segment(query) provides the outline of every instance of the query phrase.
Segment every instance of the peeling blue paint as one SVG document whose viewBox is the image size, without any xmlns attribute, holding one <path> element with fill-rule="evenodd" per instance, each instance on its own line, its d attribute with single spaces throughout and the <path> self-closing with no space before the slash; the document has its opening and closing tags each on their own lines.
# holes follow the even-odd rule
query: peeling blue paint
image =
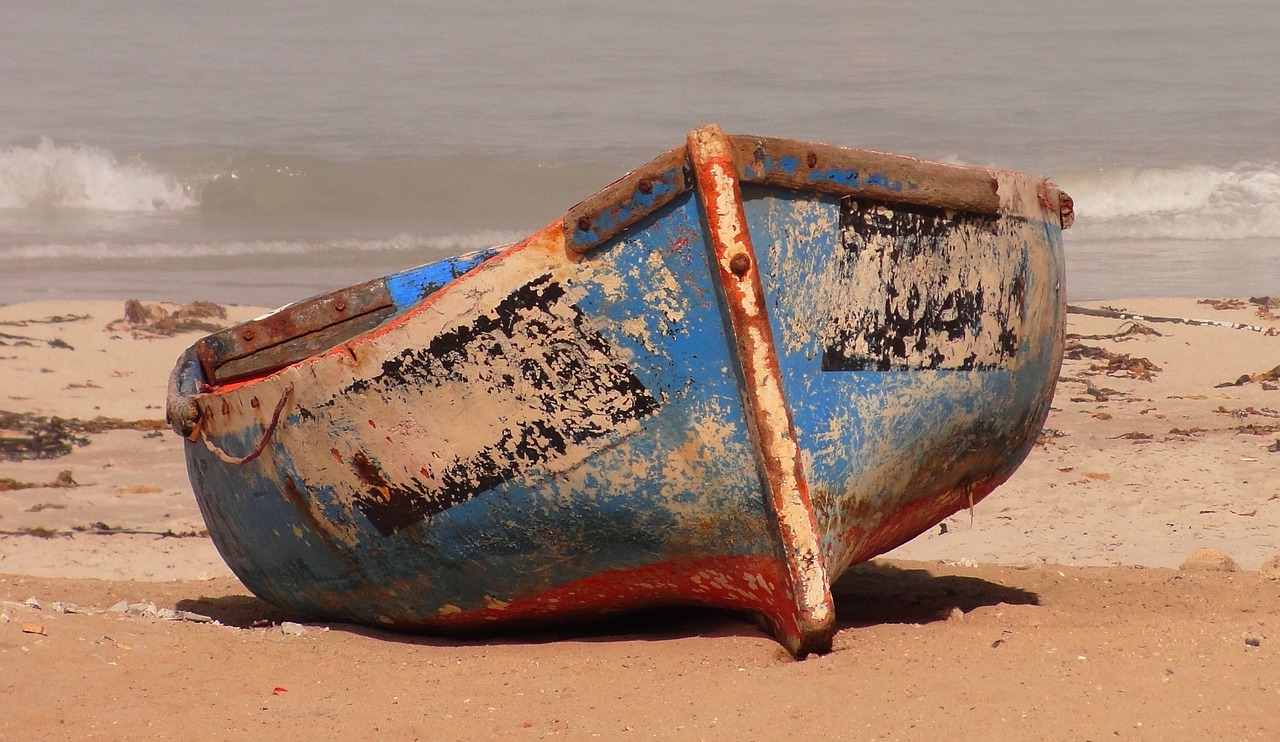
<svg viewBox="0 0 1280 742">
<path fill-rule="evenodd" d="M 427 620 L 448 604 L 467 610 L 483 609 L 487 596 L 510 596 L 542 591 L 603 571 L 656 564 L 676 554 L 776 554 L 724 322 L 718 305 L 697 207 L 686 196 L 651 217 L 625 239 L 616 239 L 589 254 L 592 269 L 570 287 L 579 293 L 578 306 L 624 355 L 648 389 L 666 401 L 639 432 L 605 447 L 573 470 L 559 474 L 531 471 L 388 538 L 348 504 L 355 493 L 335 491 L 322 472 L 296 470 L 288 450 L 278 445 L 250 466 L 225 464 L 198 444 L 190 446 L 194 479 L 205 492 L 245 492 L 254 504 L 249 511 L 214 515 L 239 519 L 234 529 L 243 544 L 258 545 L 250 558 L 228 560 L 245 584 L 299 610 L 311 610 L 323 596 L 359 591 L 364 598 L 344 605 L 345 618 L 372 623 L 387 613 Z M 312 541 L 313 530 L 295 506 L 278 495 L 282 478 L 296 482 L 322 518 L 340 526 L 353 525 L 359 535 L 355 543 L 317 547 Z M 725 438 L 702 442 L 717 455 L 693 462 L 681 485 L 665 463 L 691 444 L 691 432 L 710 419 Z M 653 316 L 652 289 L 674 276 L 681 280 L 680 321 L 660 320 L 638 325 L 628 320 Z M 235 452 L 253 447 L 257 433 L 251 429 L 216 441 Z M 429 579 L 432 589 L 392 596 L 390 586 Z M 446 262 L 410 276 L 417 281 L 453 268 Z M 617 277 L 627 288 L 621 293 L 588 276 Z M 274 529 L 290 535 L 281 539 L 270 535 Z"/>
<path fill-rule="evenodd" d="M 493 247 L 479 250 L 466 254 L 390 275 L 385 279 L 388 290 L 397 309 L 402 310 L 419 302 L 442 288 L 449 283 L 500 252 L 499 248 Z"/>
<path fill-rule="evenodd" d="M 745 190 L 749 228 L 756 242 L 772 246 L 760 256 L 776 345 L 800 447 L 807 453 L 805 471 L 829 559 L 843 548 L 836 541 L 844 526 L 856 521 L 852 514 L 877 514 L 870 518 L 885 518 L 925 493 L 918 483 L 925 467 L 945 465 L 945 469 L 926 472 L 933 486 L 962 486 L 968 477 L 1002 475 L 964 463 L 977 446 L 991 446 L 1009 454 L 1001 466 L 1007 476 L 1031 448 L 1027 427 L 1037 427 L 1045 375 L 1055 366 L 1054 343 L 1045 341 L 1019 343 L 1020 360 L 1006 369 L 975 371 L 822 372 L 822 336 L 812 321 L 828 311 L 806 300 L 814 296 L 804 288 L 830 280 L 831 272 L 840 270 L 838 235 L 833 231 L 807 228 L 813 221 L 837 222 L 840 209 L 839 197 L 822 198 L 821 205 L 798 211 L 793 207 L 797 199 L 812 203 L 813 197 L 779 189 L 752 187 Z M 860 297 L 826 297 L 833 302 L 856 303 Z M 1038 245 L 1023 243 L 1024 251 L 1038 250 Z"/>
<path fill-rule="evenodd" d="M 859 173 L 857 171 L 841 169 L 826 169 L 828 170 L 816 171 L 810 174 L 810 179 L 816 182 L 823 181 L 837 183 L 851 187 L 855 187 L 860 185 Z"/>
<path fill-rule="evenodd" d="M 648 192 L 638 189 L 611 209 L 604 209 L 589 217 L 587 223 L 569 225 L 568 236 L 570 243 L 580 249 L 598 244 L 605 235 L 612 235 L 619 229 L 643 215 L 651 213 L 665 198 L 682 188 L 683 172 L 677 168 L 665 171 L 660 176 L 647 179 Z"/>
<path fill-rule="evenodd" d="M 798 158 L 786 156 L 775 159 L 765 154 L 758 163 L 750 162 L 741 166 L 744 181 L 754 181 L 763 180 L 774 174 L 779 174 L 789 177 L 794 177 L 801 174 L 812 183 L 824 183 L 846 188 L 875 188 L 897 193 L 907 190 L 916 190 L 920 187 L 918 183 L 911 181 L 904 182 L 890 177 L 883 173 L 862 173 L 856 170 L 844 168 L 827 168 L 804 171 Z"/>
</svg>

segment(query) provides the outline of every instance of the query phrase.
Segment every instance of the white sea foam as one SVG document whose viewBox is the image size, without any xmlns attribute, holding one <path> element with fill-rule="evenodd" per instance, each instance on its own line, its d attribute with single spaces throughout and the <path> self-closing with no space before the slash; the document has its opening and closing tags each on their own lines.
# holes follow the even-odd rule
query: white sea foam
<svg viewBox="0 0 1280 742">
<path fill-rule="evenodd" d="M 108 150 L 85 145 L 56 145 L 47 137 L 32 147 L 11 147 L 0 149 L 0 209 L 57 208 L 87 209 L 114 212 L 143 212 L 186 209 L 196 205 L 196 201 L 176 178 L 153 170 L 140 162 L 121 162 Z"/>
<path fill-rule="evenodd" d="M 1108 240 L 1113 239 L 1222 240 L 1280 238 L 1280 163 L 1242 164 L 1228 169 L 1205 166 L 1188 166 L 1173 168 L 1119 169 L 1060 179 L 1061 186 L 1073 196 L 1078 219 L 1070 235 L 1076 239 Z"/>
</svg>

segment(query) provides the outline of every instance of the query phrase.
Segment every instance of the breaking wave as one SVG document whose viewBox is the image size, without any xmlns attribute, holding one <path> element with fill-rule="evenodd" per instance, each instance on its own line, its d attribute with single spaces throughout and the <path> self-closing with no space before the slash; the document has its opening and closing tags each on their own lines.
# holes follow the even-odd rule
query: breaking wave
<svg viewBox="0 0 1280 742">
<path fill-rule="evenodd" d="M 108 150 L 85 145 L 56 145 L 46 137 L 33 147 L 11 147 L 0 149 L 0 209 L 32 209 L 67 208 L 122 212 L 174 211 L 192 208 L 198 203 L 188 189 L 174 176 L 156 172 L 141 162 L 120 161 Z"/>
<path fill-rule="evenodd" d="M 625 168 L 589 163 L 546 165 L 515 159 L 472 157 L 415 157 L 346 161 L 272 152 L 175 152 L 143 158 L 122 158 L 101 146 L 56 144 L 46 137 L 34 145 L 0 148 L 0 210 L 8 210 L 23 227 L 0 240 L 0 259 L 178 257 L 303 254 L 327 249 L 358 253 L 407 250 L 466 251 L 516 239 L 543 225 L 625 172 Z M 1280 162 L 1222 168 L 1204 165 L 1152 168 L 1117 168 L 1071 174 L 1057 180 L 1075 200 L 1077 222 L 1067 236 L 1070 241 L 1280 239 Z"/>
<path fill-rule="evenodd" d="M 626 172 L 621 167 L 593 164 L 543 164 L 506 158 L 417 156 L 347 161 L 276 152 L 168 151 L 125 159 L 104 148 L 84 144 L 62 145 L 45 138 L 35 145 L 0 148 L 0 209 L 24 220 L 25 238 L 35 244 L 62 242 L 79 226 L 81 234 L 128 231 L 137 243 L 168 242 L 168 235 L 155 234 L 155 229 L 182 226 L 199 242 L 210 229 L 278 243 L 277 249 L 291 251 L 293 238 L 385 236 L 404 233 L 434 237 L 511 229 L 526 231 L 544 226 L 570 206 Z M 210 248 L 216 250 L 259 250 L 242 245 Z"/>
<path fill-rule="evenodd" d="M 1173 168 L 1119 169 L 1059 179 L 1059 184 L 1074 198 L 1077 222 L 1069 234 L 1074 239 L 1097 240 L 1222 240 L 1280 238 L 1280 162 L 1261 165 L 1244 164 L 1228 169 L 1205 166 L 1188 166 Z"/>
</svg>

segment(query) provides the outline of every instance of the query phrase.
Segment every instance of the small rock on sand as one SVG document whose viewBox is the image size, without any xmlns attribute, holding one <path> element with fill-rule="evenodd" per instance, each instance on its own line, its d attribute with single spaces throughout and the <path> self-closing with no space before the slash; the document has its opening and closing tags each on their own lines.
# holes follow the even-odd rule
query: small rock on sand
<svg viewBox="0 0 1280 742">
<path fill-rule="evenodd" d="M 1181 571 L 1214 571 L 1231 572 L 1238 571 L 1238 566 L 1232 558 L 1221 550 L 1210 548 L 1201 548 L 1194 551 L 1180 566 Z"/>
<path fill-rule="evenodd" d="M 1280 580 L 1280 555 L 1276 555 L 1271 557 L 1263 563 L 1259 569 L 1259 575 L 1265 579 L 1276 580 Z"/>
<path fill-rule="evenodd" d="M 307 633 L 306 629 L 303 625 L 293 622 L 285 621 L 280 626 L 282 633 L 289 635 L 306 636 Z"/>
</svg>

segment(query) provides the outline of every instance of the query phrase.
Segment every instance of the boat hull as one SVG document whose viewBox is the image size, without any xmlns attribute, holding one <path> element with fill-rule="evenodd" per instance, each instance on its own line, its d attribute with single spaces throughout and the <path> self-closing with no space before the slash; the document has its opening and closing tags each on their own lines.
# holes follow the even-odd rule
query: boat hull
<svg viewBox="0 0 1280 742">
<path fill-rule="evenodd" d="M 306 315 L 300 307 L 206 340 L 178 361 L 170 395 L 170 418 L 184 436 L 191 481 L 211 536 L 232 570 L 257 596 L 303 615 L 414 630 L 467 631 L 588 618 L 645 606 L 692 603 L 751 612 L 796 655 L 828 649 L 834 623 L 829 584 L 850 566 L 894 547 L 985 496 L 1023 461 L 1048 410 L 1061 360 L 1063 313 L 1061 232 L 1065 198 L 1042 180 L 980 170 L 962 174 L 991 182 L 992 204 L 950 203 L 919 176 L 947 166 L 868 175 L 848 167 L 806 180 L 786 158 L 803 143 L 726 137 L 711 127 L 518 245 L 408 271 L 304 309 L 350 311 L 358 296 L 376 295 L 364 320 L 275 337 L 266 351 L 240 347 Z M 254 358 L 281 356 L 255 372 Z"/>
</svg>

